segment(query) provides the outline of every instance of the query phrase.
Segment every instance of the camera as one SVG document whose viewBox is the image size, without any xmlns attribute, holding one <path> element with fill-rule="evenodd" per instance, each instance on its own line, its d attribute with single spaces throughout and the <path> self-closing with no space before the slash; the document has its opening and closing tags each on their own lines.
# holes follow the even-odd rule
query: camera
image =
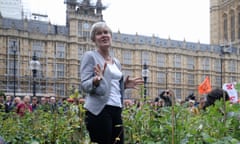
<svg viewBox="0 0 240 144">
<path fill-rule="evenodd" d="M 195 98 L 194 93 L 192 93 L 186 97 L 185 100 L 185 101 L 194 100 L 195 100 Z"/>
</svg>

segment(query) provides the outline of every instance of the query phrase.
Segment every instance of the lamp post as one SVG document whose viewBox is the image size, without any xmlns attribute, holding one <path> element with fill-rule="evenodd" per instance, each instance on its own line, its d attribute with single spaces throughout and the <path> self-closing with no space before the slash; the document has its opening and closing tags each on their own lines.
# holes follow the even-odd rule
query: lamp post
<svg viewBox="0 0 240 144">
<path fill-rule="evenodd" d="M 223 75 L 222 77 L 223 73 L 222 75 L 223 71 L 223 65 L 222 67 L 223 63 L 222 52 L 221 54 L 220 57 L 221 55 L 220 60 L 220 75 L 221 79 L 220 84 L 220 88 L 222 88 L 223 84 Z"/>
<path fill-rule="evenodd" d="M 220 85 L 222 89 L 223 85 L 223 67 L 225 69 L 224 59 L 223 59 L 225 54 L 230 54 L 232 51 L 231 44 L 230 46 L 228 45 L 225 45 L 221 46 L 220 61 L 220 72 L 221 80 Z"/>
<path fill-rule="evenodd" d="M 146 90 L 147 79 L 149 75 L 148 65 L 147 67 L 146 63 L 144 63 L 142 72 L 142 76 L 144 80 L 144 101 L 146 101 L 147 89 Z"/>
<path fill-rule="evenodd" d="M 168 81 L 167 83 L 168 79 L 168 70 L 166 66 L 166 76 L 165 74 L 166 77 L 165 82 L 166 80 L 165 84 L 166 82 L 166 91 L 168 88 Z"/>
<path fill-rule="evenodd" d="M 14 83 L 14 87 L 13 90 L 14 88 L 13 95 L 15 98 L 16 96 L 16 54 L 17 50 L 16 41 L 13 41 L 13 45 L 11 47 L 13 51 L 14 56 L 14 60 L 13 69 L 14 80 L 13 85 Z"/>
<path fill-rule="evenodd" d="M 32 70 L 33 76 L 33 95 L 35 98 L 36 94 L 36 83 L 37 71 L 40 70 L 40 62 L 38 60 L 36 54 L 35 56 L 35 52 L 34 54 L 31 61 L 30 62 L 30 69 Z"/>
</svg>

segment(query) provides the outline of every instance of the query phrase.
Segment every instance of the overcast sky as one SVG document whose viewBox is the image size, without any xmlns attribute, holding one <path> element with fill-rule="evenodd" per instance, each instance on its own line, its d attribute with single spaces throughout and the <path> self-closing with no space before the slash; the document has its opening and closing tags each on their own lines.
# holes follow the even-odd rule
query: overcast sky
<svg viewBox="0 0 240 144">
<path fill-rule="evenodd" d="M 114 32 L 120 31 L 120 33 L 145 35 L 150 36 L 154 35 L 163 38 L 170 38 L 174 40 L 185 40 L 189 42 L 199 42 L 209 44 L 210 38 L 210 25 L 209 0 L 102 0 L 103 4 L 104 4 L 108 7 L 103 13 L 103 18 L 108 24 Z M 65 25 L 66 7 L 63 0 L 28 0 L 31 11 L 48 15 L 50 20 L 53 24 Z M 97 0 L 92 0 L 93 3 Z"/>
</svg>

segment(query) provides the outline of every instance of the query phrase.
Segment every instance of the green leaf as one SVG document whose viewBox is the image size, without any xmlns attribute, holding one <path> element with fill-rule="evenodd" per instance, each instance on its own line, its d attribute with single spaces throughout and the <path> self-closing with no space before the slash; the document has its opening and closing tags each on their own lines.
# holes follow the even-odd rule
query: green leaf
<svg viewBox="0 0 240 144">
<path fill-rule="evenodd" d="M 239 92 L 240 92 L 240 83 L 238 83 L 235 85 L 235 89 Z"/>
</svg>

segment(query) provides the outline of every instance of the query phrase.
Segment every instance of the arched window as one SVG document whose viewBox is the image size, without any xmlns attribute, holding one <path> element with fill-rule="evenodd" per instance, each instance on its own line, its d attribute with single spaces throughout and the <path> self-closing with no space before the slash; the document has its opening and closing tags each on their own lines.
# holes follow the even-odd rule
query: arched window
<svg viewBox="0 0 240 144">
<path fill-rule="evenodd" d="M 225 42 L 226 41 L 228 40 L 228 33 L 227 29 L 228 25 L 227 23 L 228 23 L 227 19 L 227 15 L 225 13 L 223 16 L 223 34 L 224 38 L 223 36 Z"/>
<path fill-rule="evenodd" d="M 240 39 L 240 7 L 238 7 L 237 11 L 238 9 L 238 14 L 237 12 L 238 16 L 237 18 L 238 20 L 237 27 L 238 33 L 237 31 L 238 35 L 238 39 Z"/>
<path fill-rule="evenodd" d="M 230 23 L 231 26 L 231 41 L 235 41 L 235 16 L 234 11 L 231 11 L 230 14 L 231 18 L 230 16 L 231 24 Z"/>
</svg>

